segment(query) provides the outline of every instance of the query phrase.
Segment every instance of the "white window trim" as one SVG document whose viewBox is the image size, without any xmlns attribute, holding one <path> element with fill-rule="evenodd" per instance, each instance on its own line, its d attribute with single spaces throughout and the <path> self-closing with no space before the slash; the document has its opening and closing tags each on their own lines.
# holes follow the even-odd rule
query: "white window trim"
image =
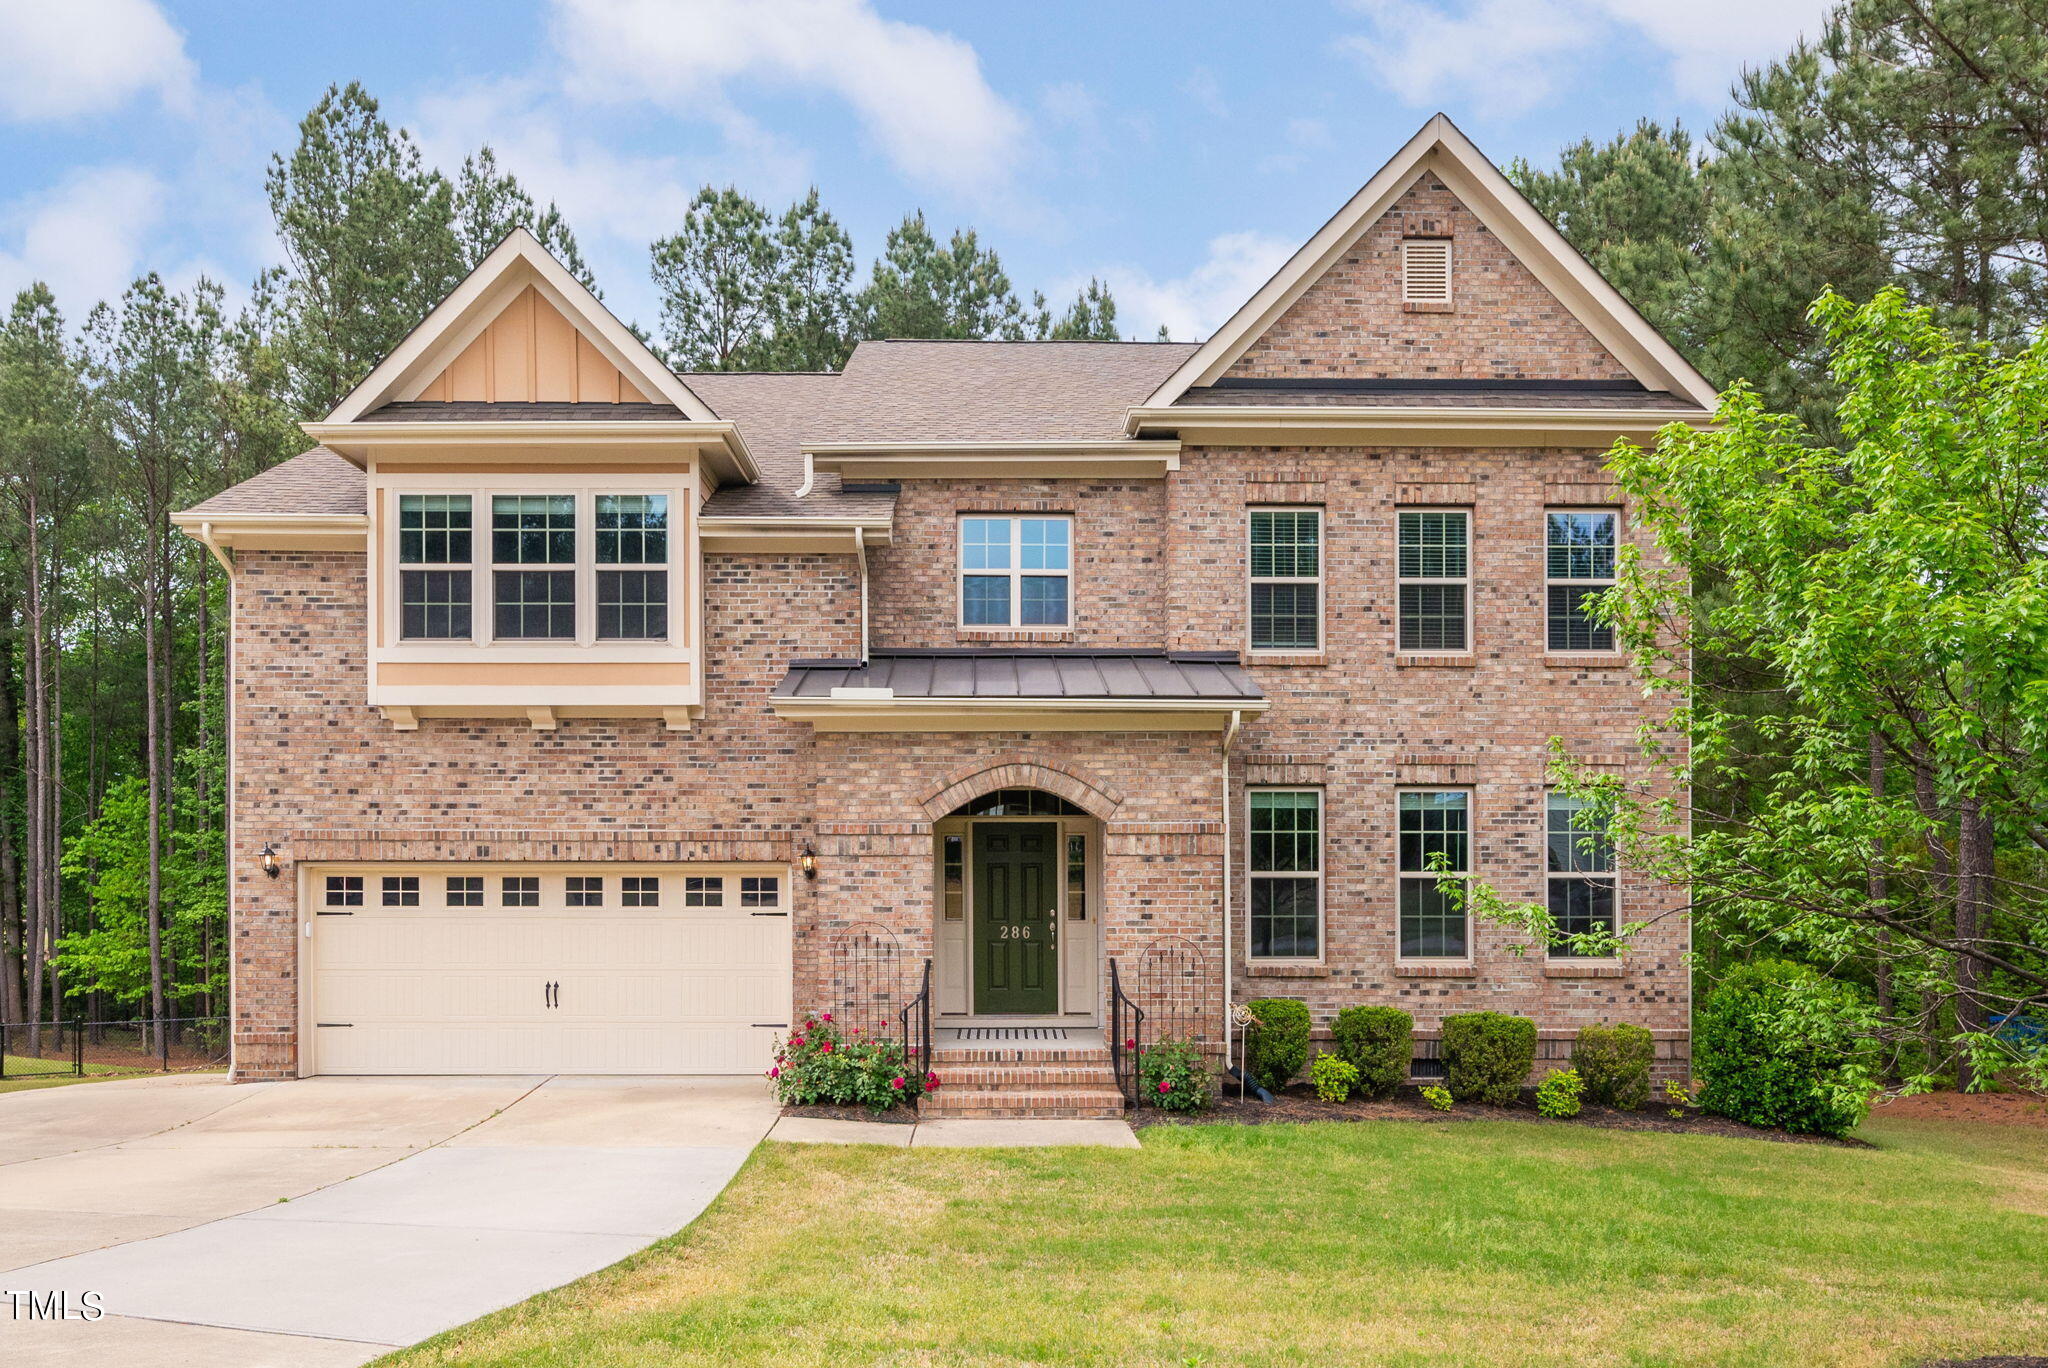
<svg viewBox="0 0 2048 1368">
<path fill-rule="evenodd" d="M 403 644 L 425 646 L 461 644 L 465 639 L 461 637 L 405 637 L 404 632 L 404 576 L 411 571 L 465 573 L 470 579 L 471 640 L 476 633 L 479 614 L 476 569 L 477 559 L 478 517 L 476 496 L 468 491 L 451 489 L 419 490 L 407 489 L 394 494 L 392 502 L 393 529 L 391 553 L 392 609 L 393 639 Z M 431 498 L 438 497 L 460 498 L 469 501 L 471 558 L 461 562 L 405 562 L 402 557 L 403 529 L 402 501 L 409 497 Z"/>
<path fill-rule="evenodd" d="M 527 477 L 500 475 L 472 484 L 451 483 L 447 476 L 381 475 L 379 518 L 386 524 L 376 548 L 382 581 L 376 594 L 382 620 L 372 636 L 372 658 L 377 661 L 471 663 L 485 650 L 492 661 L 534 663 L 584 659 L 630 661 L 685 661 L 695 659 L 696 614 L 684 596 L 686 563 L 697 560 L 688 480 L 671 474 L 651 476 L 626 471 L 597 477 L 539 472 Z M 576 562 L 552 567 L 574 570 L 577 576 L 577 633 L 573 639 L 494 639 L 495 613 L 494 573 L 501 566 L 492 559 L 492 500 L 499 495 L 566 495 L 576 499 Z M 601 494 L 658 494 L 668 497 L 668 635 L 660 638 L 596 638 L 595 498 Z M 472 509 L 472 559 L 466 567 L 407 566 L 400 562 L 400 498 L 416 494 L 468 496 Z M 469 569 L 471 576 L 471 638 L 407 638 L 402 635 L 402 570 L 424 568 Z M 646 565 L 603 568 L 655 569 Z"/>
<path fill-rule="evenodd" d="M 1397 891 L 1393 917 L 1396 964 L 1405 965 L 1470 966 L 1474 961 L 1473 917 L 1468 904 L 1463 910 L 1465 953 L 1461 956 L 1410 956 L 1401 952 L 1402 937 L 1400 888 L 1409 880 L 1427 880 L 1433 883 L 1443 875 L 1436 871 L 1407 871 L 1400 868 L 1400 800 L 1404 794 L 1460 793 L 1465 797 L 1467 860 L 1463 869 L 1443 872 L 1469 882 L 1474 876 L 1473 864 L 1477 845 L 1476 796 L 1473 787 L 1461 785 L 1409 785 L 1396 788 L 1394 826 Z"/>
<path fill-rule="evenodd" d="M 955 518 L 956 569 L 956 625 L 963 632 L 1061 632 L 1073 630 L 1077 614 L 1074 580 L 1075 544 L 1073 514 L 981 512 L 961 512 Z M 1011 525 L 1009 570 L 969 569 L 965 564 L 964 522 L 968 520 L 1007 521 Z M 1067 566 L 1062 570 L 1022 568 L 1022 525 L 1026 520 L 1058 521 L 1067 525 Z M 1022 610 L 1021 580 L 1027 577 L 1038 578 L 1059 577 L 1066 581 L 1066 621 L 1059 623 L 1025 624 L 1020 621 Z M 968 623 L 966 616 L 965 580 L 970 575 L 978 577 L 1006 576 L 1009 580 L 1009 619 L 1007 623 Z"/>
<path fill-rule="evenodd" d="M 1558 578 L 1551 575 L 1549 569 L 1549 517 L 1553 514 L 1603 514 L 1613 518 L 1616 555 L 1618 559 L 1624 529 L 1620 510 L 1612 507 L 1550 506 L 1544 509 L 1541 550 L 1544 573 L 1544 593 L 1542 603 L 1542 622 L 1543 646 L 1546 653 L 1555 655 L 1588 656 L 1609 656 L 1621 653 L 1618 639 L 1609 648 L 1552 648 L 1549 642 L 1549 598 L 1552 587 L 1581 587 L 1589 589 L 1610 589 L 1616 581 L 1612 575 L 1604 579 L 1591 578 L 1585 579 Z"/>
<path fill-rule="evenodd" d="M 1247 506 L 1245 519 L 1246 611 L 1246 650 L 1252 656 L 1322 655 L 1327 644 L 1325 616 L 1327 597 L 1324 572 L 1327 564 L 1327 521 L 1324 508 L 1313 505 L 1285 505 L 1264 504 Z M 1257 575 L 1252 570 L 1252 534 L 1253 516 L 1260 513 L 1312 513 L 1316 519 L 1317 537 L 1317 574 L 1312 577 Z M 1316 644 L 1311 647 L 1259 647 L 1253 640 L 1252 587 L 1261 583 L 1284 584 L 1313 584 L 1316 588 Z"/>
<path fill-rule="evenodd" d="M 1472 572 L 1475 553 L 1472 509 L 1464 506 L 1397 506 L 1394 522 L 1396 589 L 1394 608 L 1395 649 L 1399 655 L 1459 657 L 1474 654 L 1475 629 Z M 1401 617 L 1400 588 L 1410 585 L 1461 585 L 1464 589 L 1464 611 L 1465 639 L 1463 646 L 1456 648 L 1413 648 L 1400 645 Z M 1456 577 L 1407 576 L 1400 572 L 1401 539 L 1400 528 L 1401 517 L 1408 514 L 1452 514 L 1463 518 L 1465 525 L 1465 575 Z"/>
<path fill-rule="evenodd" d="M 1455 301 L 1454 269 L 1455 261 L 1453 242 L 1450 238 L 1416 237 L 1404 239 L 1401 244 L 1402 296 L 1403 303 L 1419 303 L 1449 306 Z M 1418 248 L 1427 248 L 1432 254 L 1441 251 L 1444 282 L 1443 293 L 1440 297 L 1416 292 L 1412 286 L 1413 274 L 1411 259 Z"/>
<path fill-rule="evenodd" d="M 1325 880 L 1328 840 L 1328 806 L 1326 791 L 1319 787 L 1292 785 L 1248 785 L 1245 791 L 1245 840 L 1244 853 L 1246 876 L 1243 949 L 1247 964 L 1268 965 L 1321 965 L 1328 955 Z M 1253 862 L 1252 797 L 1264 793 L 1308 793 L 1316 796 L 1318 821 L 1316 853 L 1317 869 L 1310 874 L 1299 871 L 1257 871 Z M 1312 878 L 1315 886 L 1317 939 L 1318 953 L 1313 956 L 1275 956 L 1254 954 L 1252 948 L 1252 885 L 1261 878 L 1278 879 Z"/>
<path fill-rule="evenodd" d="M 1610 868 L 1606 871 L 1557 871 L 1549 869 L 1549 821 L 1551 800 L 1558 795 L 1554 789 L 1546 789 L 1544 796 L 1544 831 L 1543 858 L 1545 877 L 1545 911 L 1551 908 L 1550 894 L 1552 886 L 1558 880 L 1606 879 L 1612 886 L 1612 918 L 1611 931 L 1618 931 L 1621 923 L 1620 877 L 1618 865 L 1613 858 L 1611 838 L 1609 842 Z M 1543 948 L 1547 962 L 1568 965 L 1612 965 L 1620 962 L 1620 954 L 1609 956 L 1582 956 L 1558 953 L 1554 947 L 1547 945 Z"/>
</svg>

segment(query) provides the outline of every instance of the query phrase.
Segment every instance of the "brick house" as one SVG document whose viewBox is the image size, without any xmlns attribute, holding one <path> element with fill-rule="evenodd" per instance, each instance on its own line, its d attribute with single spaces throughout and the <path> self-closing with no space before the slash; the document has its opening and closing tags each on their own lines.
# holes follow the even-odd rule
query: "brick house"
<svg viewBox="0 0 2048 1368">
<path fill-rule="evenodd" d="M 1712 390 L 1442 116 L 1437 116 L 1206 343 L 863 342 L 840 374 L 673 374 L 524 233 L 505 242 L 310 434 L 313 449 L 176 517 L 232 567 L 234 1076 L 250 1080 L 315 1073 L 756 1072 L 797 1013 L 827 1008 L 890 1024 L 930 967 L 932 1012 L 953 1041 L 1066 1036 L 1092 1067 L 1114 978 L 1159 1032 L 1219 1042 L 1234 1000 L 1301 997 L 1322 1027 L 1345 1004 L 1387 1002 L 1413 1011 L 1425 1051 L 1443 1014 L 1489 1007 L 1533 1016 L 1553 1054 L 1582 1023 L 1627 1019 L 1653 1028 L 1671 1067 L 1684 1058 L 1690 1008 L 1682 895 L 1574 847 L 1568 804 L 1545 787 L 1549 742 L 1628 773 L 1647 703 L 1605 631 L 1580 608 L 1632 531 L 1601 457 L 1614 440 L 1708 417 Z M 1592 961 L 1514 952 L 1515 934 L 1461 917 L 1422 862 L 1431 851 L 1572 923 L 1652 920 L 1623 956 Z M 1100 1091 L 1036 1074 L 1035 1110 L 1087 1109 Z"/>
</svg>

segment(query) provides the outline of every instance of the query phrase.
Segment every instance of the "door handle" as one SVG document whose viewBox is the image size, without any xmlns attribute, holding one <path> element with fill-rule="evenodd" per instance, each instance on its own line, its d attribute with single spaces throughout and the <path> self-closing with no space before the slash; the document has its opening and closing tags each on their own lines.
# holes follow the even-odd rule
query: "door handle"
<svg viewBox="0 0 2048 1368">
<path fill-rule="evenodd" d="M 544 1005 L 551 1009 L 558 1007 L 558 983 L 554 981 L 549 981 L 544 984 Z"/>
</svg>

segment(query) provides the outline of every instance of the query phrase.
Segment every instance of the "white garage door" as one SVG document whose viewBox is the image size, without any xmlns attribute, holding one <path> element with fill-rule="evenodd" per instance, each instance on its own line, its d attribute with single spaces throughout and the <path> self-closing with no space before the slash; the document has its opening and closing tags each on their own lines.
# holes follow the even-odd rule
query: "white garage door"
<svg viewBox="0 0 2048 1368">
<path fill-rule="evenodd" d="M 791 924 L 781 871 L 676 872 L 676 867 L 592 866 L 574 874 L 511 867 L 447 866 L 311 871 L 307 955 L 309 1071 L 324 1074 L 746 1074 L 767 1069 L 776 1035 L 786 1032 L 791 998 Z"/>
</svg>

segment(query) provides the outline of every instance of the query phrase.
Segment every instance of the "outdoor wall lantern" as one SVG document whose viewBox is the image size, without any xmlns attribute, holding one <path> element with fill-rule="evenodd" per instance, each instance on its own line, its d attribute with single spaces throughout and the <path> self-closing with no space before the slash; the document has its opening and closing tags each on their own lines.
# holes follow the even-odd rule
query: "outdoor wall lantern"
<svg viewBox="0 0 2048 1368">
<path fill-rule="evenodd" d="M 266 841 L 259 854 L 261 868 L 266 875 L 273 879 L 279 877 L 281 869 L 276 852 L 271 844 Z"/>
<path fill-rule="evenodd" d="M 817 861 L 815 849 L 808 841 L 804 846 L 800 855 L 799 866 L 802 873 L 807 881 L 814 881 L 817 876 Z"/>
</svg>

